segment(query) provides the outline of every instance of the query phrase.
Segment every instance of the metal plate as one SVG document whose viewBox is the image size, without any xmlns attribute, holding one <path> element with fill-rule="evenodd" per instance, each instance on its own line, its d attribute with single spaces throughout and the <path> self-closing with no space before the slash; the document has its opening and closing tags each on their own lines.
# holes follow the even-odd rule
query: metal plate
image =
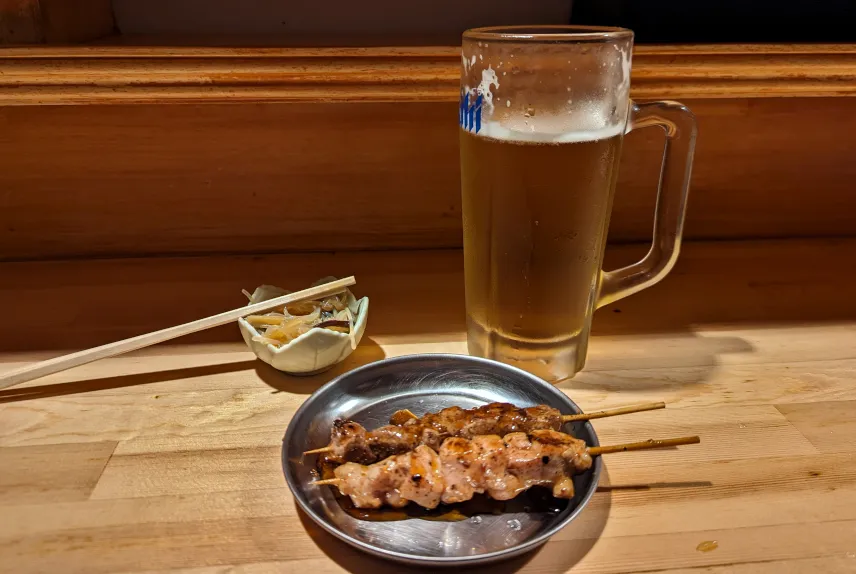
<svg viewBox="0 0 856 574">
<path fill-rule="evenodd" d="M 418 415 L 455 405 L 470 408 L 491 402 L 508 402 L 522 407 L 543 404 L 557 408 L 564 414 L 580 413 L 580 409 L 563 393 L 529 373 L 494 361 L 458 355 L 411 355 L 376 362 L 346 373 L 319 389 L 299 408 L 288 427 L 284 440 L 282 458 L 285 477 L 300 508 L 329 533 L 362 550 L 375 555 L 412 564 L 443 565 L 485 563 L 518 555 L 537 547 L 576 517 L 595 491 L 602 464 L 601 457 L 595 457 L 592 469 L 575 477 L 576 497 L 568 502 L 551 499 L 551 508 L 524 508 L 510 504 L 500 513 L 475 514 L 460 521 L 438 521 L 425 516 L 392 521 L 363 520 L 343 510 L 332 488 L 313 486 L 315 456 L 303 458 L 301 452 L 328 444 L 332 424 L 336 418 L 352 419 L 371 429 L 387 424 L 391 413 L 406 407 Z M 564 428 L 593 447 L 599 443 L 590 423 L 573 423 Z"/>
</svg>

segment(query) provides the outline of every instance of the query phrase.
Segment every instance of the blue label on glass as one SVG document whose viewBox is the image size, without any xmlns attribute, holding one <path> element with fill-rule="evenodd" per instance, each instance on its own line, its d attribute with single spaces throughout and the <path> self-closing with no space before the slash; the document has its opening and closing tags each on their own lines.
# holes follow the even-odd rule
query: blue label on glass
<svg viewBox="0 0 856 574">
<path fill-rule="evenodd" d="M 477 133 L 481 130 L 481 120 L 483 97 L 481 94 L 469 93 L 462 89 L 461 93 L 459 111 L 459 124 L 463 129 Z M 473 98 L 474 94 L 477 97 Z"/>
</svg>

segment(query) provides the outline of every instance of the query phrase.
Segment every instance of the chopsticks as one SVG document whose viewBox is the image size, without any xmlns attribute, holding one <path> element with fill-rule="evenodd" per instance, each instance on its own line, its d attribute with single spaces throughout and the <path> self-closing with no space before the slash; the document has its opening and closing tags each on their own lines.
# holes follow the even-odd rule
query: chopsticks
<svg viewBox="0 0 856 574">
<path fill-rule="evenodd" d="M 58 357 L 37 363 L 0 375 L 0 389 L 4 389 L 15 385 L 105 358 L 116 356 L 193 333 L 236 321 L 240 318 L 287 304 L 303 300 L 321 298 L 339 293 L 355 283 L 355 278 L 351 276 L 265 301 L 245 306 L 187 323 Z"/>
</svg>

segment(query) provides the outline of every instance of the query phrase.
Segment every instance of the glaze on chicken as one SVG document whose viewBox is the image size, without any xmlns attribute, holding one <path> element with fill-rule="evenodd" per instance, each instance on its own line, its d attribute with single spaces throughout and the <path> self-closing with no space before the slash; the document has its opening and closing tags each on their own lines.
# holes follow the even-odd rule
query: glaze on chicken
<svg viewBox="0 0 856 574">
<path fill-rule="evenodd" d="M 556 498 L 571 499 L 574 495 L 573 476 L 590 469 L 592 461 L 584 442 L 564 433 L 548 429 L 509 433 L 502 437 L 495 435 L 481 435 L 468 439 L 457 437 L 447 438 L 436 451 L 425 443 L 408 452 L 392 456 L 368 466 L 352 462 L 337 467 L 334 472 L 339 490 L 351 499 L 357 508 L 402 507 L 411 501 L 425 508 L 434 509 L 441 503 L 451 504 L 468 500 L 478 493 L 484 493 L 497 500 L 509 500 L 533 486 L 549 486 Z"/>
<path fill-rule="evenodd" d="M 445 439 L 452 437 L 471 438 L 483 435 L 504 435 L 517 432 L 530 432 L 536 430 L 560 430 L 563 424 L 561 412 L 545 405 L 522 408 L 506 403 L 492 403 L 473 409 L 463 409 L 459 407 L 450 407 L 435 413 L 429 413 L 420 418 L 412 418 L 400 425 L 387 425 L 371 431 L 352 421 L 335 421 L 331 435 L 329 460 L 336 462 L 357 462 L 363 464 L 370 464 L 392 455 L 404 453 L 425 445 L 438 452 Z"/>
</svg>

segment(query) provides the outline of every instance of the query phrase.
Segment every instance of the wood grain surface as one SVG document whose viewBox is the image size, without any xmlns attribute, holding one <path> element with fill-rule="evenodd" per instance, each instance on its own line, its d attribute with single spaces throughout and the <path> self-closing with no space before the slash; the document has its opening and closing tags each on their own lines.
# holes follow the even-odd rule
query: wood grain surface
<svg viewBox="0 0 856 574">
<path fill-rule="evenodd" d="M 0 354 L 0 369 L 46 356 L 36 331 L 65 332 L 67 345 L 168 319 L 150 315 L 152 300 L 171 297 L 177 318 L 240 296 L 235 289 L 265 279 L 299 285 L 320 273 L 345 268 L 359 272 L 357 290 L 373 299 L 367 334 L 357 351 L 333 371 L 305 378 L 290 378 L 258 362 L 242 343 L 226 342 L 157 347 L 61 373 L 0 393 L 0 564 L 11 572 L 269 572 L 370 573 L 403 572 L 402 568 L 365 556 L 331 539 L 297 510 L 280 471 L 280 439 L 294 411 L 311 392 L 338 373 L 381 358 L 417 352 L 464 352 L 460 259 L 455 252 L 424 252 L 40 263 L 0 264 L 0 305 L 12 325 L 23 321 L 29 352 Z M 598 312 L 586 370 L 558 386 L 587 411 L 664 399 L 667 409 L 595 421 L 603 443 L 699 433 L 702 444 L 673 450 L 610 455 L 599 491 L 580 517 L 534 554 L 482 570 L 486 572 L 577 573 L 669 572 L 686 574 L 852 572 L 856 557 L 856 429 L 851 420 L 856 397 L 856 309 L 839 287 L 855 275 L 856 241 L 814 241 L 689 245 L 673 275 L 658 286 Z M 57 321 L 48 325 L 26 297 L 34 290 L 59 304 L 47 306 Z M 635 256 L 630 247 L 611 254 L 614 262 Z M 90 317 L 95 301 L 105 304 L 102 315 Z M 133 306 L 109 293 L 135 299 Z M 793 266 L 795 258 L 813 265 Z M 705 542 L 715 550 L 697 550 Z"/>
<path fill-rule="evenodd" d="M 441 248 L 460 246 L 462 240 L 458 145 L 453 103 L 337 103 L 164 106 L 43 106 L 0 108 L 0 255 L 0 260 L 218 253 L 248 253 L 338 249 Z M 699 136 L 685 232 L 688 239 L 720 239 L 849 236 L 856 230 L 856 197 L 850 186 L 856 178 L 856 137 L 856 98 L 688 99 L 699 121 Z M 629 134 L 624 149 L 610 232 L 612 242 L 649 242 L 663 135 L 651 129 Z"/>
</svg>

